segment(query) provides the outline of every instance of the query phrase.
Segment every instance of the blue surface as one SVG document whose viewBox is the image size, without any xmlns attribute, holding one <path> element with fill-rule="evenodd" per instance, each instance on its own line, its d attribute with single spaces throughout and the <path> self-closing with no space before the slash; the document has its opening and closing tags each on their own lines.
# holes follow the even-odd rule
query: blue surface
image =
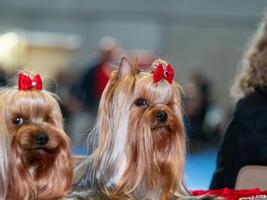
<svg viewBox="0 0 267 200">
<path fill-rule="evenodd" d="M 205 149 L 193 154 L 189 154 L 187 157 L 186 162 L 185 179 L 185 183 L 190 190 L 207 189 L 208 189 L 213 173 L 215 168 L 217 152 L 215 149 Z"/>
<path fill-rule="evenodd" d="M 75 155 L 85 155 L 86 153 L 86 148 L 84 147 L 78 147 L 76 146 L 72 148 L 72 153 Z"/>
<path fill-rule="evenodd" d="M 217 153 L 215 149 L 204 149 L 206 150 L 201 150 L 195 153 L 187 155 L 186 163 L 185 178 L 185 183 L 189 190 L 208 189 L 215 167 L 216 157 Z M 74 147 L 73 150 L 73 154 L 83 155 L 86 153 L 86 149 L 81 147 Z"/>
</svg>

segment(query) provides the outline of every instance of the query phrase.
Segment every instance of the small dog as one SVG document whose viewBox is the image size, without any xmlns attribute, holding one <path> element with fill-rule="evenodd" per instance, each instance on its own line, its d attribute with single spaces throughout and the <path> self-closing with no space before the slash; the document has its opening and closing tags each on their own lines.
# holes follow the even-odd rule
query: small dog
<svg viewBox="0 0 267 200">
<path fill-rule="evenodd" d="M 42 81 L 40 76 L 36 75 L 33 80 L 27 75 L 20 73 L 19 75 L 18 88 L 9 88 L 1 90 L 0 95 L 0 166 L 0 199 L 19 200 L 53 200 L 62 198 L 71 188 L 73 174 L 70 141 L 63 129 L 63 122 L 60 108 L 55 98 L 47 91 L 42 89 Z"/>
<path fill-rule="evenodd" d="M 82 163 L 75 169 L 74 192 L 72 197 L 80 199 L 111 199 L 144 199 L 163 200 L 191 198 L 183 185 L 183 176 L 185 157 L 186 142 L 182 117 L 181 98 L 181 90 L 179 85 L 173 80 L 174 74 L 173 68 L 163 60 L 158 59 L 147 69 L 138 69 L 137 64 L 132 65 L 126 58 L 122 58 L 120 65 L 117 71 L 112 72 L 110 80 L 104 91 L 100 102 L 98 119 L 96 127 L 90 136 L 89 145 L 98 142 L 94 152 Z"/>
</svg>

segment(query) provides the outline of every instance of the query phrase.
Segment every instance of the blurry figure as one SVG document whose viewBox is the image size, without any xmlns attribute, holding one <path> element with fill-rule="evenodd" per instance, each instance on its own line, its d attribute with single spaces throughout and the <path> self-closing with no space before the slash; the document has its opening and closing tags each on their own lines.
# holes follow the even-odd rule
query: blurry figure
<svg viewBox="0 0 267 200">
<path fill-rule="evenodd" d="M 237 75 L 235 82 L 232 88 L 233 97 L 235 97 L 237 101 L 232 118 L 225 131 L 223 140 L 220 146 L 217 159 L 217 165 L 210 187 L 212 189 L 217 189 L 226 187 L 230 188 L 234 188 L 239 170 L 246 165 L 267 165 L 267 13 L 259 29 L 256 33 L 243 59 L 243 67 L 241 73 Z"/>
<path fill-rule="evenodd" d="M 138 49 L 133 49 L 128 51 L 129 55 L 132 61 L 137 61 L 138 67 L 138 68 L 142 70 L 143 69 L 147 69 L 145 68 L 150 67 L 154 60 L 156 60 L 157 57 L 158 58 L 152 50 Z"/>
<path fill-rule="evenodd" d="M 113 69 L 114 64 L 118 62 L 117 58 L 120 51 L 119 44 L 115 39 L 109 36 L 105 36 L 107 37 L 102 38 L 99 44 L 99 48 L 97 52 L 95 52 L 89 56 L 89 62 L 87 63 L 85 71 L 81 73 L 81 77 L 78 77 L 75 81 L 71 86 L 70 92 L 71 96 L 68 102 L 68 107 L 71 113 L 70 124 L 70 128 L 72 135 L 72 141 L 74 144 L 79 146 L 84 145 L 84 141 L 86 141 L 86 137 L 88 129 L 92 128 L 96 118 L 97 109 L 99 101 L 101 97 L 103 91 L 109 79 L 110 74 Z"/>
<path fill-rule="evenodd" d="M 204 75 L 197 71 L 196 71 L 192 73 L 191 77 L 191 81 L 184 87 L 186 96 L 184 102 L 185 111 L 187 116 L 186 127 L 187 134 L 193 139 L 200 139 L 202 140 L 206 138 L 206 134 L 204 132 L 204 122 L 208 109 L 210 105 L 210 83 L 206 77 Z"/>
<path fill-rule="evenodd" d="M 83 74 L 78 84 L 73 85 L 72 89 L 72 93 L 82 104 L 88 111 L 95 113 L 98 105 L 99 100 L 104 89 L 109 79 L 109 75 L 112 70 L 113 63 L 116 62 L 119 46 L 118 42 L 113 38 L 109 36 L 105 36 L 107 37 L 102 38 L 99 44 L 99 50 L 89 57 L 89 62 L 86 67 L 86 71 Z"/>
<path fill-rule="evenodd" d="M 5 86 L 7 84 L 7 80 L 6 73 L 2 67 L 0 65 L 0 87 Z"/>
<path fill-rule="evenodd" d="M 55 79 L 57 81 L 51 81 L 50 79 L 49 85 L 50 91 L 58 95 L 61 100 L 59 103 L 62 113 L 65 124 L 65 130 L 67 134 L 71 137 L 71 133 L 72 133 L 69 126 L 70 124 L 70 118 L 72 114 L 72 112 L 77 110 L 79 109 L 81 105 L 76 101 L 73 102 L 71 96 L 69 87 L 70 88 L 72 84 L 72 80 L 78 80 L 77 72 L 75 72 L 72 70 L 61 70 L 56 74 Z M 78 105 L 75 104 L 78 103 Z"/>
<path fill-rule="evenodd" d="M 209 106 L 205 117 L 203 129 L 207 136 L 208 142 L 212 143 L 210 144 L 215 144 L 217 148 L 217 146 L 221 139 L 222 131 L 222 124 L 224 124 L 224 118 L 225 112 L 223 108 L 216 104 L 216 102 L 211 102 L 210 106 Z"/>
</svg>

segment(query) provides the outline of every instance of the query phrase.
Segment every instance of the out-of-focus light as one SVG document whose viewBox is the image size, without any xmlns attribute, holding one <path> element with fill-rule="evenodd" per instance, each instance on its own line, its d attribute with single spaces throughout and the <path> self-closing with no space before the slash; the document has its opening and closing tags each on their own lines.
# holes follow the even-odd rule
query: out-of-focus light
<svg viewBox="0 0 267 200">
<path fill-rule="evenodd" d="M 12 32 L 9 32 L 2 35 L 0 35 L 0 64 L 6 66 L 12 66 L 16 65 L 20 56 L 18 55 L 20 51 L 21 47 L 21 42 L 19 37 L 16 33 Z"/>
</svg>

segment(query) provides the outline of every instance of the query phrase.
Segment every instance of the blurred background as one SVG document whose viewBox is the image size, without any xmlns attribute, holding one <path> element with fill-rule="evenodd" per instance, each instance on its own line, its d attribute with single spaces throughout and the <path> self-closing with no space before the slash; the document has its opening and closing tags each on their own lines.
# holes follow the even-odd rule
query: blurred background
<svg viewBox="0 0 267 200">
<path fill-rule="evenodd" d="M 119 0 L 106 1 L 97 0 L 0 0 L 0 80 L 1 86 L 5 86 L 18 70 L 27 68 L 39 73 L 44 77 L 47 89 L 57 94 L 62 100 L 61 106 L 64 115 L 66 130 L 73 142 L 73 153 L 78 154 L 85 154 L 85 141 L 88 130 L 93 127 L 97 110 L 98 101 L 111 72 L 118 63 L 121 56 L 126 55 L 131 58 L 137 56 L 140 65 L 149 64 L 156 58 L 161 57 L 171 63 L 176 71 L 175 79 L 183 86 L 185 93 L 183 100 L 186 113 L 185 121 L 189 142 L 188 155 L 186 169 L 186 183 L 190 189 L 207 189 L 215 166 L 216 153 L 223 130 L 231 112 L 233 103 L 229 95 L 230 87 L 239 65 L 242 54 L 250 37 L 255 30 L 267 4 L 266 0 L 148 0 L 144 1 L 138 0 L 133 1 Z"/>
</svg>

